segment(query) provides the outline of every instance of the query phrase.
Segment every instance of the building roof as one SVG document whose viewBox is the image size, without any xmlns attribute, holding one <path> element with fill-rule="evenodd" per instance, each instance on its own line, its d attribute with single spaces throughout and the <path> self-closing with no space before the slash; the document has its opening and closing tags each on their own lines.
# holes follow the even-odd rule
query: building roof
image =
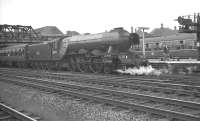
<svg viewBox="0 0 200 121">
<path fill-rule="evenodd" d="M 46 27 L 42 27 L 34 30 L 36 31 L 36 32 L 41 34 L 43 36 L 60 36 L 65 35 L 55 26 L 44 26 Z"/>
<path fill-rule="evenodd" d="M 159 37 L 160 36 L 165 36 L 174 35 L 178 32 L 175 30 L 173 30 L 169 28 L 164 28 L 160 27 L 162 28 L 156 28 L 150 32 L 151 35 Z"/>
</svg>

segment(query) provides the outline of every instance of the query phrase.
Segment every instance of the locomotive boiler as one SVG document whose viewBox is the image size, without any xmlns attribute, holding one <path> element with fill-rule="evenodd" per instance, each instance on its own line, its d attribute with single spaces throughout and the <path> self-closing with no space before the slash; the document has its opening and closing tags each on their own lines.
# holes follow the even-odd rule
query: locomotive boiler
<svg viewBox="0 0 200 121">
<path fill-rule="evenodd" d="M 140 65 L 143 61 L 143 59 L 133 53 L 129 52 L 129 48 L 135 43 L 138 43 L 139 39 L 138 35 L 134 33 L 131 34 L 122 28 L 116 28 L 108 32 L 105 32 L 97 34 L 80 35 L 76 36 L 60 38 L 55 40 L 42 43 L 38 44 L 27 45 L 24 50 L 26 50 L 23 55 L 26 55 L 26 59 L 24 62 L 27 66 L 35 68 L 64 68 L 71 71 L 79 71 L 84 72 L 88 71 L 96 73 L 104 72 L 105 73 L 110 73 L 114 70 L 120 68 L 128 66 L 136 66 Z M 2 52 L 8 52 L 5 54 L 0 54 L 4 56 L 3 58 L 9 55 L 10 52 L 17 50 L 17 48 L 12 49 L 8 50 Z M 13 63 L 19 63 L 15 59 Z"/>
<path fill-rule="evenodd" d="M 112 47 L 112 50 L 109 51 L 111 51 L 116 50 L 120 52 L 121 51 L 126 51 L 132 45 L 134 40 L 130 38 L 129 33 L 122 28 L 114 28 L 116 29 L 109 31 L 111 32 L 107 32 L 96 34 L 92 34 L 86 35 L 74 36 L 63 39 L 63 41 L 65 44 L 65 46 L 68 46 L 68 51 L 78 51 L 81 49 L 83 49 L 87 51 L 98 50 L 107 51 L 105 50 L 109 48 L 109 46 Z"/>
</svg>

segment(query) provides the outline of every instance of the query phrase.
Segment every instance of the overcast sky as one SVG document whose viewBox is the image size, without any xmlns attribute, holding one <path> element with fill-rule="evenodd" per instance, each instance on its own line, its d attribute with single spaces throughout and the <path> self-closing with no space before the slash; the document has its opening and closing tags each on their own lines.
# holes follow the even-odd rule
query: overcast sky
<svg viewBox="0 0 200 121">
<path fill-rule="evenodd" d="M 200 0 L 0 0 L 0 24 L 9 24 L 30 25 L 35 28 L 46 26 L 56 26 L 63 32 L 69 30 L 73 30 L 77 31 L 81 33 L 97 33 L 117 27 L 123 27 L 129 31 L 132 25 L 134 28 L 142 26 L 153 28 L 160 27 L 160 24 L 163 23 L 164 27 L 168 27 L 172 28 L 178 24 L 174 19 L 181 15 L 185 15 L 192 14 L 195 12 L 200 12 Z"/>
</svg>

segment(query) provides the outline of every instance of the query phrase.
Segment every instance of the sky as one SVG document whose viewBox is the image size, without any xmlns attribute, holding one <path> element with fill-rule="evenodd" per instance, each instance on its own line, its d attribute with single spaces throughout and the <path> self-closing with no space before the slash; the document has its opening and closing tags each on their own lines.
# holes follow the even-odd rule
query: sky
<svg viewBox="0 0 200 121">
<path fill-rule="evenodd" d="M 162 22 L 164 25 L 164 27 L 174 28 L 174 26 L 178 26 L 178 22 L 174 20 L 179 16 L 192 14 L 195 12 L 200 12 L 200 0 L 0 0 L 0 24 L 23 25 L 31 25 L 34 29 L 45 26 L 56 26 L 64 33 L 68 30 L 74 31 L 78 31 L 80 33 L 98 33 L 111 30 L 113 28 L 119 27 L 123 27 L 130 32 L 131 27 L 132 25 L 134 29 L 138 27 L 150 27 L 150 31 L 155 28 L 159 28 Z"/>
</svg>

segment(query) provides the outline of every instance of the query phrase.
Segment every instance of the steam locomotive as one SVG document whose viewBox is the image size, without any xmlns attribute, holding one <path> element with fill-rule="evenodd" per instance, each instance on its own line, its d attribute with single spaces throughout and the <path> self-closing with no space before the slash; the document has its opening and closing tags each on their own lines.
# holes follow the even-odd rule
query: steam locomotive
<svg viewBox="0 0 200 121">
<path fill-rule="evenodd" d="M 141 57 L 136 54 L 129 51 L 129 48 L 134 44 L 139 42 L 139 38 L 138 34 L 134 33 L 130 33 L 122 28 L 116 28 L 111 31 L 97 34 L 81 35 L 69 37 L 63 37 L 59 38 L 49 41 L 37 44 L 27 45 L 29 44 L 23 44 L 12 46 L 7 47 L 0 50 L 0 64 L 2 65 L 22 67 L 40 68 L 45 69 L 60 69 L 62 68 L 71 71 L 89 72 L 88 71 L 95 73 L 109 73 L 113 72 L 113 70 L 117 69 L 143 65 L 146 61 Z"/>
</svg>

